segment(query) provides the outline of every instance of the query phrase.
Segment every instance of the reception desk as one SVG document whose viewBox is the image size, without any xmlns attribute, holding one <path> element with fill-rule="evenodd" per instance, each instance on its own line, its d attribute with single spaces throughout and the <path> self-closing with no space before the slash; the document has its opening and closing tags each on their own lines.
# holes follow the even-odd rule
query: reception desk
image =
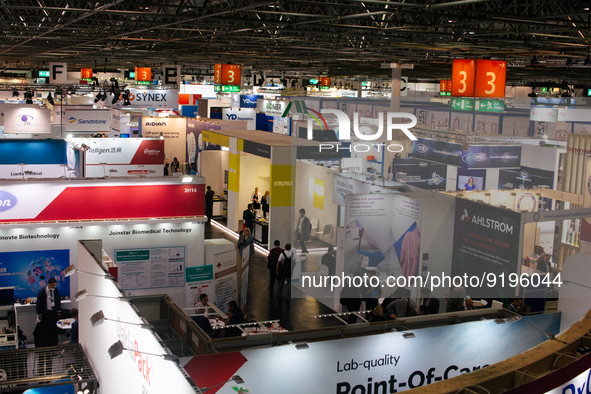
<svg viewBox="0 0 591 394">
<path fill-rule="evenodd" d="M 268 223 L 261 219 L 258 219 L 254 221 L 254 232 L 253 236 L 255 240 L 256 241 L 264 245 L 268 245 L 268 230 L 269 226 Z"/>
</svg>

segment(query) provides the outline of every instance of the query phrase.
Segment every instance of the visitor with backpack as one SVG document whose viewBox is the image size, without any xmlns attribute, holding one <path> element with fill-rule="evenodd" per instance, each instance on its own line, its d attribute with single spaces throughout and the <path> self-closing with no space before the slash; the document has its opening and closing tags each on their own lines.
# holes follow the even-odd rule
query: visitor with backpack
<svg viewBox="0 0 591 394">
<path fill-rule="evenodd" d="M 286 301 L 290 303 L 291 293 L 291 282 L 293 269 L 293 265 L 294 261 L 292 261 L 295 257 L 291 250 L 291 244 L 287 243 L 285 246 L 285 250 L 280 254 L 277 264 L 276 273 L 279 281 L 277 297 L 279 300 L 282 296 L 284 283 L 286 280 L 288 284 L 286 292 Z"/>
<path fill-rule="evenodd" d="M 267 260 L 268 260 L 267 265 L 268 270 L 269 268 L 270 276 L 269 291 L 273 291 L 275 283 L 277 279 L 277 265 L 280 255 L 285 251 L 280 246 L 280 241 L 275 239 L 274 244 L 275 248 L 274 248 L 269 252 Z"/>
</svg>

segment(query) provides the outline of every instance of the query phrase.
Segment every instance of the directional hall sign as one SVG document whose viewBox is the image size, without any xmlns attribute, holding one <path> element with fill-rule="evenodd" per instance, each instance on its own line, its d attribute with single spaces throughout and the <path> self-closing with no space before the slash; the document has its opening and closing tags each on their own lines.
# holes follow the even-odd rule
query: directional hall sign
<svg viewBox="0 0 591 394">
<path fill-rule="evenodd" d="M 506 69 L 506 61 L 485 60 L 479 59 L 477 60 L 476 75 L 476 81 L 474 91 L 474 97 L 505 97 Z"/>
<path fill-rule="evenodd" d="M 454 59 L 453 61 L 451 89 L 451 95 L 453 96 L 474 97 L 474 92 L 476 69 L 476 63 L 474 59 Z"/>
</svg>

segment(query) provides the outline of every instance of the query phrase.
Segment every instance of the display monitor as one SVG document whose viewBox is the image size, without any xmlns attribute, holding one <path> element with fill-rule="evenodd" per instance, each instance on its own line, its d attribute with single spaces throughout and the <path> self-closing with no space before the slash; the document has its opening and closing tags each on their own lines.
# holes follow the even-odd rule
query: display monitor
<svg viewBox="0 0 591 394">
<path fill-rule="evenodd" d="M 0 288 L 0 306 L 6 306 L 13 305 L 14 303 L 14 287 L 3 287 L 5 288 Z"/>
<path fill-rule="evenodd" d="M 463 191 L 464 189 L 465 183 L 466 185 L 468 181 L 470 177 L 470 176 L 459 175 L 458 177 L 458 181 L 457 190 L 459 191 Z M 484 178 L 482 177 L 472 177 L 474 181 L 475 190 L 484 190 Z"/>
</svg>

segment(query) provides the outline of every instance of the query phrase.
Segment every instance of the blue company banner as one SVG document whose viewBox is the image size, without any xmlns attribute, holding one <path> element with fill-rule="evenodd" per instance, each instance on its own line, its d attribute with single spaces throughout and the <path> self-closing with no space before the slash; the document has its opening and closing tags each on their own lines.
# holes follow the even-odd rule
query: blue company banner
<svg viewBox="0 0 591 394">
<path fill-rule="evenodd" d="M 521 165 L 521 146 L 493 145 L 472 145 L 469 147 L 468 166 L 469 169 L 482 168 L 482 169 L 493 168 L 519 168 Z"/>
<path fill-rule="evenodd" d="M 37 296 L 38 291 L 45 287 L 48 279 L 55 278 L 57 283 L 61 298 L 70 295 L 69 277 L 65 277 L 63 270 L 70 265 L 69 249 L 61 249 L 59 250 L 20 251 L 12 252 L 0 252 L 0 287 L 15 287 L 15 299 L 24 299 Z M 17 239 L 20 237 L 38 237 L 21 234 L 12 236 Z"/>
<path fill-rule="evenodd" d="M 411 185 L 425 189 L 432 190 L 446 190 L 446 185 L 447 165 L 429 162 L 414 158 L 394 158 L 392 168 L 394 176 L 394 180 L 398 182 Z"/>
<path fill-rule="evenodd" d="M 240 95 L 240 108 L 256 108 L 257 104 L 257 101 L 260 97 L 262 100 L 263 96 L 255 95 Z"/>
<path fill-rule="evenodd" d="M 198 106 L 196 105 L 182 105 L 181 108 L 181 116 L 186 117 L 192 118 L 196 118 L 198 115 Z"/>
<path fill-rule="evenodd" d="M 554 172 L 523 166 L 518 169 L 503 169 L 499 171 L 499 180 L 498 189 L 533 189 L 541 187 L 553 188 L 553 184 Z"/>
<path fill-rule="evenodd" d="M 64 140 L 0 140 L 0 165 L 13 165 L 23 163 L 30 165 L 55 164 L 67 164 L 67 159 L 66 155 L 68 143 Z"/>
<path fill-rule="evenodd" d="M 412 156 L 415 158 L 427 160 L 454 166 L 461 167 L 462 157 L 462 144 L 428 139 L 420 138 L 413 142 L 413 151 Z"/>
</svg>

